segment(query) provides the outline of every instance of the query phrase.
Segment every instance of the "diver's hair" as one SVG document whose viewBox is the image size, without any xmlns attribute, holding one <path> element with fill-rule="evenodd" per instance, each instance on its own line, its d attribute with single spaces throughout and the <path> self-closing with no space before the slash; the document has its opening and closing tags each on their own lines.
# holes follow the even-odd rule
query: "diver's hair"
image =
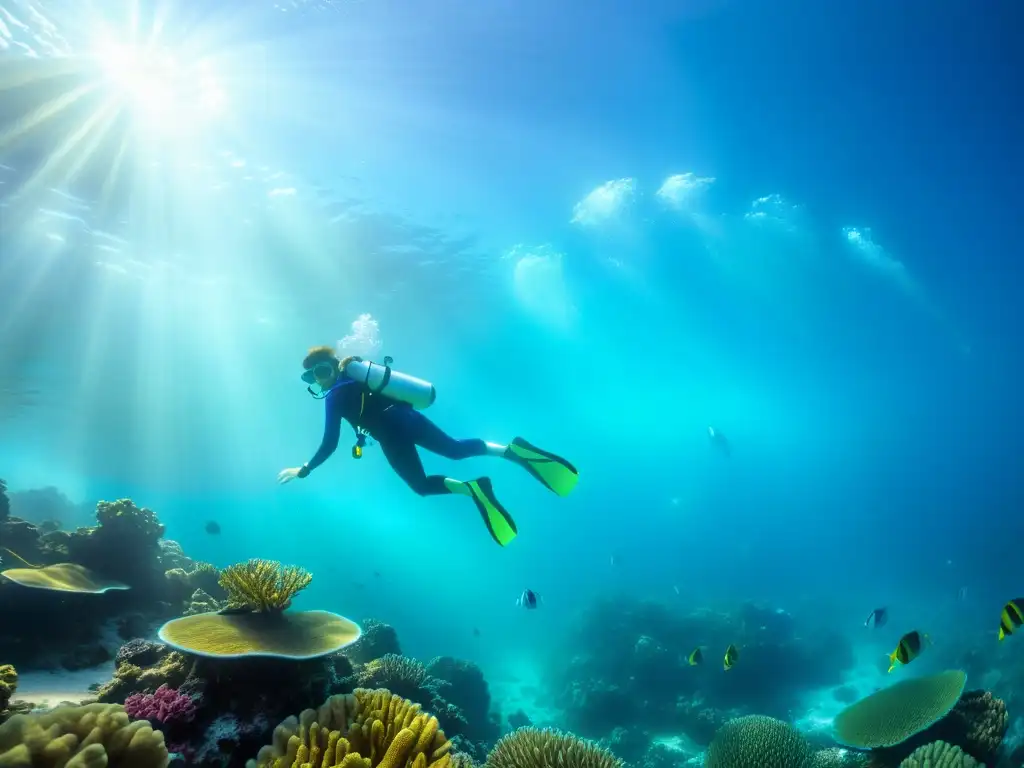
<svg viewBox="0 0 1024 768">
<path fill-rule="evenodd" d="M 309 349 L 307 354 L 303 361 L 303 369 L 309 369 L 320 363 L 324 362 L 337 364 L 340 361 L 333 347 L 329 346 L 317 346 Z"/>
</svg>

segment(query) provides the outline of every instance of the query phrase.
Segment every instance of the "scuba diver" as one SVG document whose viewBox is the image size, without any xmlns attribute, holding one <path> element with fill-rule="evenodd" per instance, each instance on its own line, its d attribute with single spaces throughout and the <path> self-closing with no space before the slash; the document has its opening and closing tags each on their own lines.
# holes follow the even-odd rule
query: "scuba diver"
<svg viewBox="0 0 1024 768">
<path fill-rule="evenodd" d="M 321 445 L 311 459 L 301 467 L 287 468 L 278 473 L 278 482 L 282 484 L 307 476 L 333 454 L 339 442 L 342 418 L 350 423 L 357 434 L 352 456 L 360 459 L 368 435 L 376 440 L 390 466 L 414 492 L 422 496 L 457 494 L 471 497 L 493 539 L 501 546 L 507 545 L 517 534 L 516 523 L 494 495 L 491 481 L 487 476 L 468 481 L 426 474 L 417 447 L 453 460 L 482 456 L 500 457 L 523 467 L 536 479 L 559 496 L 567 496 L 578 482 L 578 472 L 572 464 L 517 437 L 508 446 L 477 439 L 457 439 L 448 435 L 418 410 L 434 403 L 436 391 L 430 383 L 395 371 L 390 367 L 391 357 L 380 364 L 357 357 L 340 358 L 331 346 L 311 348 L 304 359 L 302 379 L 308 384 L 307 390 L 315 399 L 325 399 L 326 421 Z"/>
</svg>

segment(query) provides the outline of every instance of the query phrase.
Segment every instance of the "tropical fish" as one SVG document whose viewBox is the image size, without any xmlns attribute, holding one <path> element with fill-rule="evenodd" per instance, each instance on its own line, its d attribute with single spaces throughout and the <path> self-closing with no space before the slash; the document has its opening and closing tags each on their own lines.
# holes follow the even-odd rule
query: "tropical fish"
<svg viewBox="0 0 1024 768">
<path fill-rule="evenodd" d="M 908 664 L 916 658 L 921 653 L 926 635 L 924 639 L 919 631 L 914 630 L 904 635 L 900 640 L 895 650 L 889 655 L 890 665 L 888 672 L 890 673 L 894 670 L 898 663 L 904 665 Z"/>
<path fill-rule="evenodd" d="M 739 655 L 736 645 L 730 644 L 725 653 L 723 661 L 723 666 L 726 671 L 730 670 L 735 664 L 738 661 Z"/>
<path fill-rule="evenodd" d="M 959 588 L 957 595 L 957 599 L 960 601 L 964 601 L 967 597 L 968 591 L 966 585 Z"/>
<path fill-rule="evenodd" d="M 689 654 L 688 658 L 688 662 L 690 666 L 694 666 L 699 665 L 703 663 L 703 657 L 702 652 L 699 646 Z"/>
<path fill-rule="evenodd" d="M 213 535 L 217 535 L 221 533 L 221 528 L 219 524 L 215 521 L 211 520 L 205 524 L 205 529 L 206 533 Z"/>
<path fill-rule="evenodd" d="M 516 605 L 531 610 L 538 608 L 539 604 L 542 600 L 540 595 L 532 590 L 527 589 L 517 598 Z"/>
<path fill-rule="evenodd" d="M 875 608 L 869 615 L 865 621 L 864 626 L 869 628 L 876 629 L 880 628 L 887 623 L 887 608 Z"/>
<path fill-rule="evenodd" d="M 1024 598 L 1016 598 L 1009 601 L 1002 609 L 998 636 L 1000 642 L 1008 636 L 1014 633 L 1024 622 Z"/>
</svg>

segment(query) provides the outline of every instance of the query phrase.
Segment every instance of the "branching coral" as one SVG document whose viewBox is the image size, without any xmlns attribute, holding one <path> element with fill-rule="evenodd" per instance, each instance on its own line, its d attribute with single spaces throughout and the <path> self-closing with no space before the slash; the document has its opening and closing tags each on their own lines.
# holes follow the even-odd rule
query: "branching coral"
<svg viewBox="0 0 1024 768">
<path fill-rule="evenodd" d="M 938 741 L 922 746 L 916 750 L 900 764 L 900 768 L 976 768 L 980 765 L 969 755 L 965 753 L 959 748 L 942 741 Z"/>
<path fill-rule="evenodd" d="M 278 562 L 259 559 L 252 559 L 246 562 L 228 566 L 220 575 L 219 583 L 227 592 L 230 605 L 236 608 L 248 608 L 254 611 L 281 611 L 289 606 L 293 597 L 311 582 L 312 576 L 307 570 L 293 566 L 283 566 Z"/>
<path fill-rule="evenodd" d="M 357 689 L 353 694 L 333 696 L 316 711 L 307 709 L 298 717 L 289 717 L 274 730 L 274 745 L 263 747 L 256 758 L 247 762 L 247 768 L 291 768 L 306 766 L 321 768 L 432 768 L 450 768 L 450 744 L 435 718 L 420 711 L 420 706 L 384 690 Z"/>
<path fill-rule="evenodd" d="M 62 706 L 44 714 L 16 715 L 0 726 L 0 766 L 46 768 L 166 768 L 169 758 L 162 734 L 152 729 L 147 721 L 130 721 L 122 706 L 113 704 L 91 704 L 83 706 Z"/>
<path fill-rule="evenodd" d="M 743 768 L 754 765 L 764 768 L 790 768 L 803 765 L 810 755 L 810 748 L 805 738 L 792 726 L 786 722 L 765 716 L 752 715 L 736 718 L 729 721 L 719 729 L 709 745 L 705 762 L 706 768 Z"/>
<path fill-rule="evenodd" d="M 521 728 L 501 738 L 488 756 L 485 768 L 623 768 L 624 763 L 611 753 L 592 743 L 567 733 L 550 729 Z"/>
<path fill-rule="evenodd" d="M 18 676 L 15 668 L 11 665 L 0 665 L 0 713 L 5 711 L 17 688 Z"/>
</svg>

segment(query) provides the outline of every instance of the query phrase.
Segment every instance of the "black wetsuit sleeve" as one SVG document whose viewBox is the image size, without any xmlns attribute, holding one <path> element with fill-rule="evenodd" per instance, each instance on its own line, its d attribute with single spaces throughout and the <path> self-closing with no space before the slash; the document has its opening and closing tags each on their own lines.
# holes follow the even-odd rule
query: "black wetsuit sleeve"
<svg viewBox="0 0 1024 768">
<path fill-rule="evenodd" d="M 357 387 L 353 386 L 343 385 L 331 391 L 325 401 L 325 424 L 323 436 L 321 443 L 315 454 L 300 471 L 302 478 L 307 475 L 330 457 L 336 451 L 340 437 L 342 417 L 352 418 L 351 409 L 353 396 L 358 397 Z"/>
</svg>

